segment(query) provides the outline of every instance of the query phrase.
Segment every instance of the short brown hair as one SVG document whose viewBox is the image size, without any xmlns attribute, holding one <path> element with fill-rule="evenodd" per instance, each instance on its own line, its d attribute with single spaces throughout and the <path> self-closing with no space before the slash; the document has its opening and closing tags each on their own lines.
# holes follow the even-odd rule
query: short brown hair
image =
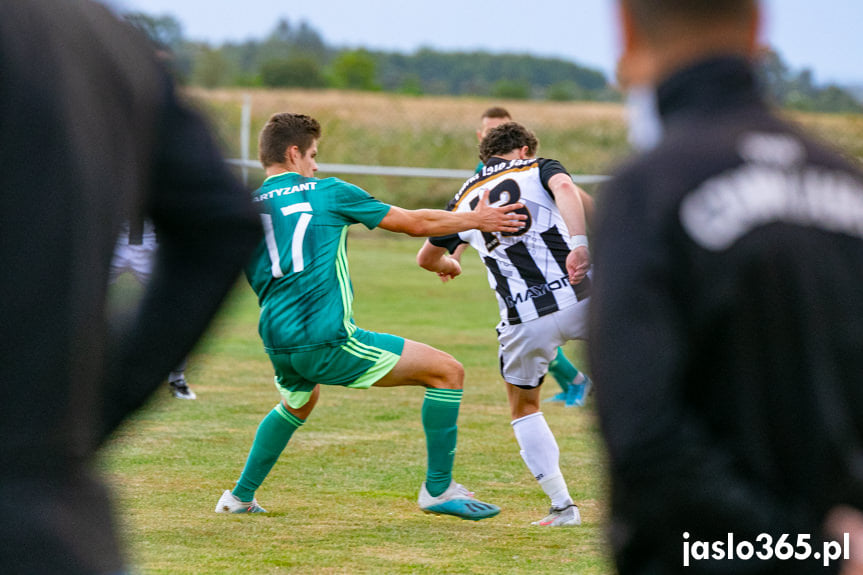
<svg viewBox="0 0 863 575">
<path fill-rule="evenodd" d="M 511 119 L 511 115 L 505 108 L 496 106 L 487 109 L 482 113 L 481 119 L 486 118 L 490 118 Z"/>
<path fill-rule="evenodd" d="M 657 39 L 667 32 L 673 32 L 685 27 L 693 27 L 709 26 L 718 21 L 732 22 L 738 20 L 742 23 L 748 21 L 755 13 L 757 0 L 620 0 L 628 8 L 639 29 L 650 38 Z"/>
<path fill-rule="evenodd" d="M 504 155 L 526 146 L 528 147 L 528 155 L 533 156 L 536 152 L 539 142 L 535 135 L 529 130 L 517 122 L 507 122 L 490 130 L 480 144 L 479 154 L 482 162 L 486 163 L 491 157 Z"/>
<path fill-rule="evenodd" d="M 307 115 L 288 113 L 278 113 L 271 116 L 259 135 L 259 159 L 265 168 L 272 165 L 285 163 L 287 149 L 296 145 L 301 153 L 305 153 L 316 139 L 321 139 L 321 127 L 317 120 Z"/>
</svg>

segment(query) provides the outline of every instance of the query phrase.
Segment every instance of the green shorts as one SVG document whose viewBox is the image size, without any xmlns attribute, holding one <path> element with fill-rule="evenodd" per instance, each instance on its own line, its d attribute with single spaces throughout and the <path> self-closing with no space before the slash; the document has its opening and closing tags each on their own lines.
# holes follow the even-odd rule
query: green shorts
<svg viewBox="0 0 863 575">
<path fill-rule="evenodd" d="M 288 406 L 297 410 L 307 403 L 315 386 L 319 384 L 365 389 L 371 386 L 389 373 L 400 359 L 406 340 L 397 336 L 368 331 L 357 328 L 344 344 L 300 352 L 269 355 L 275 371 L 275 384 Z"/>
</svg>

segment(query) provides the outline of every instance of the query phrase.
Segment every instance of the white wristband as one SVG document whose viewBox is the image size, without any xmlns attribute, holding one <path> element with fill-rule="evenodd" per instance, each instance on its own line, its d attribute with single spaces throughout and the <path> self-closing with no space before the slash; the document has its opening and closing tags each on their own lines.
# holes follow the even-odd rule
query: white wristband
<svg viewBox="0 0 863 575">
<path fill-rule="evenodd" d="M 570 237 L 569 246 L 570 250 L 574 249 L 578 247 L 588 247 L 588 239 L 586 235 L 574 235 Z"/>
</svg>

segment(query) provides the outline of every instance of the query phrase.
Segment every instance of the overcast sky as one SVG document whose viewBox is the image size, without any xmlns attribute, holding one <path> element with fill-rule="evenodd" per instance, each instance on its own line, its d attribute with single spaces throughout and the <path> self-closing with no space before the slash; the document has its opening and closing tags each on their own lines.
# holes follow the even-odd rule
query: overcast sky
<svg viewBox="0 0 863 575">
<path fill-rule="evenodd" d="M 281 0 L 105 0 L 123 10 L 137 10 L 153 15 L 171 14 L 181 21 L 186 38 L 214 43 L 260 38 L 271 31 L 278 20 L 284 18 L 295 24 L 304 19 L 320 33 L 328 45 L 339 47 L 363 47 L 409 52 L 424 46 L 444 50 L 467 50 L 480 49 L 495 52 L 515 52 L 560 57 L 601 69 L 610 77 L 616 60 L 617 33 L 614 22 L 614 0 L 547 0 L 539 2 L 504 0 L 481 2 L 466 0 L 437 0 L 433 2 L 402 0 L 325 0 L 314 2 L 289 2 Z M 863 85 L 863 0 L 765 0 L 766 18 L 763 36 L 766 42 L 775 47 L 792 69 L 812 68 L 817 83 L 834 82 Z"/>
</svg>

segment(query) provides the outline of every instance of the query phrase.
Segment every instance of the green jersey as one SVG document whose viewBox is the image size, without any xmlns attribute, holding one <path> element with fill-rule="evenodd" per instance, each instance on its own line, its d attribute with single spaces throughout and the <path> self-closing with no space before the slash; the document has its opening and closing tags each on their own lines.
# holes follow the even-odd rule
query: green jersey
<svg viewBox="0 0 863 575">
<path fill-rule="evenodd" d="M 246 269 L 247 278 L 258 297 L 261 311 L 258 329 L 268 353 L 286 353 L 342 344 L 355 329 L 352 317 L 353 292 L 348 267 L 346 248 L 347 231 L 350 224 L 361 223 L 371 229 L 377 226 L 391 207 L 377 200 L 360 188 L 336 178 L 321 179 L 304 177 L 296 173 L 290 172 L 268 178 L 253 197 L 261 213 L 265 234 Z"/>
</svg>

